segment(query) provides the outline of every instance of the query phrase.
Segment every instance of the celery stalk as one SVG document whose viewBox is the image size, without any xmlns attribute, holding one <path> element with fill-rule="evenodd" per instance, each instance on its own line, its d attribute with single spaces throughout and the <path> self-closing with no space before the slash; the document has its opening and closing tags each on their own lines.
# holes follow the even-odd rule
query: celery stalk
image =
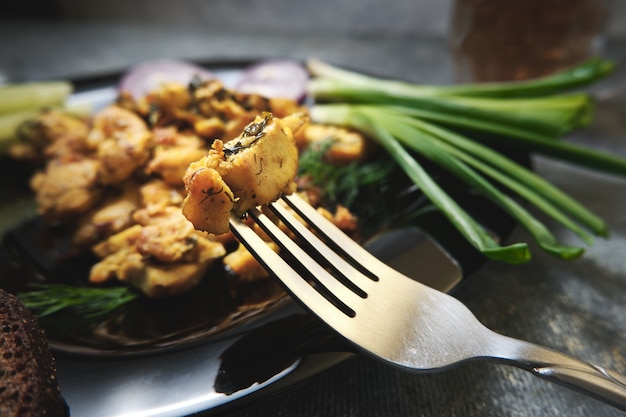
<svg viewBox="0 0 626 417">
<path fill-rule="evenodd" d="M 29 109 L 60 105 L 64 103 L 65 99 L 71 94 L 73 88 L 70 83 L 63 81 L 49 81 L 45 82 L 37 82 L 17 84 L 11 84 L 4 86 L 0 86 L 0 114 L 11 113 Z"/>
</svg>

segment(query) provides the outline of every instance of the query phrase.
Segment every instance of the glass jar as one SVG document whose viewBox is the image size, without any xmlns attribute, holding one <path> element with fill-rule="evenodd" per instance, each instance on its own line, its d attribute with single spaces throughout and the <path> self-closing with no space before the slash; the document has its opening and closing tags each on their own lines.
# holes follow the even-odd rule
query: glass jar
<svg viewBox="0 0 626 417">
<path fill-rule="evenodd" d="M 608 0 L 455 0 L 451 13 L 448 37 L 449 46 L 458 82 L 504 81 L 534 78 L 573 66 L 592 56 L 599 54 L 603 44 L 605 24 L 608 12 Z"/>
</svg>

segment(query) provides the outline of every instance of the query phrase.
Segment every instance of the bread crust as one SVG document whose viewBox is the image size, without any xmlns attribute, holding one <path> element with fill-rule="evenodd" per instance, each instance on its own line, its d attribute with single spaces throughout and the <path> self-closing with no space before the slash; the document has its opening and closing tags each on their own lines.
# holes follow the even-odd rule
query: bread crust
<svg viewBox="0 0 626 417">
<path fill-rule="evenodd" d="M 24 306 L 18 298 L 0 288 L 0 416 L 7 417 L 64 417 L 69 416 L 69 409 L 61 394 L 56 375 L 55 361 L 47 341 L 46 335 L 31 312 Z"/>
</svg>

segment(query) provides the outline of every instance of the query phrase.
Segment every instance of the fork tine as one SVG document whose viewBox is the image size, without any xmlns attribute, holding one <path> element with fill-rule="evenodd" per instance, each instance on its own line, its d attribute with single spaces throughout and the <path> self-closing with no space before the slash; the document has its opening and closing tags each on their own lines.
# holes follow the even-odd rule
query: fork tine
<svg viewBox="0 0 626 417">
<path fill-rule="evenodd" d="M 348 317 L 352 317 L 356 314 L 352 308 L 361 298 L 342 284 L 301 248 L 269 218 L 257 209 L 251 209 L 248 213 L 256 222 L 281 248 L 281 256 L 273 251 L 254 231 L 237 219 L 231 218 L 230 224 L 233 231 L 240 240 L 265 268 L 276 276 L 291 293 L 316 314 L 320 315 L 318 309 L 333 313 L 326 320 L 338 314 L 329 306 L 333 305 Z M 308 282 L 313 280 L 314 284 Z"/>
<path fill-rule="evenodd" d="M 306 305 L 316 305 L 325 301 L 324 297 L 320 294 L 304 280 L 300 278 L 299 274 L 288 264 L 262 239 L 247 225 L 235 216 L 231 216 L 229 223 L 231 230 L 238 239 L 254 256 L 265 269 L 272 272 L 289 290 L 296 298 Z"/>
<path fill-rule="evenodd" d="M 360 299 L 366 296 L 341 283 L 330 271 L 326 269 L 326 262 L 320 263 L 323 258 L 316 256 L 320 253 L 316 251 L 309 252 L 309 246 L 324 247 L 323 243 L 314 236 L 312 236 L 313 241 L 303 241 L 297 242 L 276 225 L 273 220 L 261 212 L 257 209 L 249 211 L 249 213 L 263 230 L 280 246 L 284 253 L 287 253 L 292 257 L 288 259 L 303 278 L 315 283 L 328 299 L 337 305 L 353 305 Z M 291 224 L 296 223 L 301 226 L 301 224 L 290 215 L 288 215 Z M 353 316 L 354 312 L 350 310 L 349 315 Z M 306 245 L 306 249 L 299 245 Z"/>
<path fill-rule="evenodd" d="M 334 246 L 335 242 L 328 239 L 324 242 L 309 229 L 283 206 L 277 203 L 273 203 L 269 206 L 272 211 L 307 247 L 307 253 L 313 253 L 317 254 L 316 259 L 320 260 L 324 260 L 326 267 L 331 269 L 337 274 L 336 278 L 353 291 L 362 297 L 366 297 L 369 289 L 373 281 L 379 280 L 375 275 L 353 259 L 348 255 L 342 257 L 343 253 L 335 248 L 329 246 Z M 315 228 L 315 223 L 317 223 L 322 216 L 315 211 L 316 222 L 312 222 L 310 218 L 305 218 L 308 224 Z M 351 246 L 358 246 L 352 240 Z"/>
<path fill-rule="evenodd" d="M 320 214 L 307 202 L 295 194 L 281 197 L 299 216 L 303 218 L 310 227 L 315 230 L 334 251 L 338 253 L 352 265 L 357 269 L 374 280 L 378 280 L 381 273 L 387 273 L 390 269 L 386 264 L 376 258 L 362 246 L 357 243 L 334 224 Z M 367 260 L 367 266 L 363 265 L 360 260 Z"/>
</svg>

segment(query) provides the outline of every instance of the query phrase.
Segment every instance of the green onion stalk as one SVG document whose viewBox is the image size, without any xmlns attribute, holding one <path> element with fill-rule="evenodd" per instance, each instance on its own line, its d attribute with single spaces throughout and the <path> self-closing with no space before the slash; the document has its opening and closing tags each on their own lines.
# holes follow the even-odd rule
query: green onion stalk
<svg viewBox="0 0 626 417">
<path fill-rule="evenodd" d="M 529 204 L 573 232 L 586 245 L 592 244 L 594 236 L 607 236 L 607 226 L 604 220 L 525 166 L 516 162 L 489 144 L 497 143 L 497 148 L 536 153 L 616 175 L 626 176 L 626 160 L 561 140 L 567 133 L 587 125 L 593 120 L 593 101 L 589 93 L 571 90 L 590 84 L 608 75 L 613 67 L 613 63 L 600 59 L 592 59 L 573 68 L 554 75 L 526 81 L 444 86 L 430 86 L 373 77 L 335 67 L 319 61 L 309 61 L 308 66 L 312 76 L 309 89 L 316 103 L 311 109 L 311 120 L 318 122 L 346 126 L 359 130 L 381 145 L 406 174 L 472 245 L 489 258 L 516 264 L 527 262 L 532 257 L 526 242 L 502 245 L 469 214 L 434 180 L 415 155 L 435 163 L 492 201 L 524 227 L 543 250 L 562 259 L 573 259 L 583 255 L 584 247 L 561 244 L 554 235 L 529 209 Z"/>
</svg>

